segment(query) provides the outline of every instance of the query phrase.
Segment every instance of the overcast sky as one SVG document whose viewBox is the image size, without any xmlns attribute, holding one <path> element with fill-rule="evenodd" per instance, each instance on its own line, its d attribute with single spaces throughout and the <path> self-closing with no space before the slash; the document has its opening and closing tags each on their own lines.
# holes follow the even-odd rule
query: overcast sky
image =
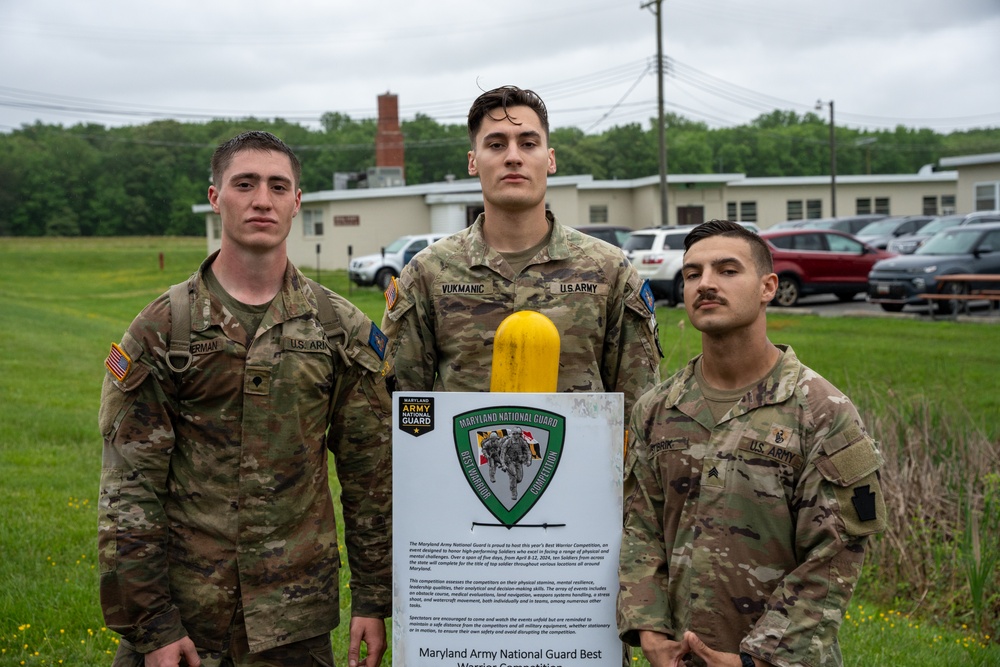
<svg viewBox="0 0 1000 667">
<path fill-rule="evenodd" d="M 163 117 L 195 122 L 215 117 L 280 117 L 314 127 L 324 111 L 339 111 L 357 119 L 375 117 L 378 94 L 397 93 L 403 120 L 422 112 L 444 123 L 463 123 L 469 106 L 480 90 L 510 83 L 536 90 L 548 104 L 552 127 L 574 126 L 591 133 L 626 123 L 647 123 L 657 112 L 655 15 L 644 0 L 367 0 L 203 1 L 137 2 L 133 0 L 0 0 L 0 133 L 38 121 L 66 125 L 89 121 L 104 125 L 139 124 Z M 806 113 L 821 99 L 824 119 L 833 100 L 837 124 L 860 128 L 926 127 L 942 132 L 1000 125 L 1000 0 L 663 0 L 663 43 L 669 66 L 665 83 L 666 109 L 715 127 L 740 125 L 776 108 Z"/>
</svg>

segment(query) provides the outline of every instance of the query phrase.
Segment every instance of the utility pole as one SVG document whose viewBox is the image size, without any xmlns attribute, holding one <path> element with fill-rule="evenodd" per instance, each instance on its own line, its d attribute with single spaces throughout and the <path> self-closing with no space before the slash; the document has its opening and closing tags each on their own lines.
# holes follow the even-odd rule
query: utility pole
<svg viewBox="0 0 1000 667">
<path fill-rule="evenodd" d="M 836 154 L 835 131 L 834 106 L 834 100 L 828 102 L 830 113 L 830 137 L 829 141 L 830 147 L 831 195 L 831 217 L 836 217 Z M 816 106 L 816 110 L 821 110 L 823 105 L 822 100 L 817 100 Z"/>
<path fill-rule="evenodd" d="M 661 224 L 665 226 L 669 224 L 669 214 L 667 176 L 668 172 L 667 159 L 667 149 L 665 133 L 664 96 L 664 63 L 662 29 L 662 0 L 651 0 L 641 5 L 641 8 L 648 8 L 652 7 L 657 21 L 657 77 L 658 103 L 658 129 Z"/>
</svg>

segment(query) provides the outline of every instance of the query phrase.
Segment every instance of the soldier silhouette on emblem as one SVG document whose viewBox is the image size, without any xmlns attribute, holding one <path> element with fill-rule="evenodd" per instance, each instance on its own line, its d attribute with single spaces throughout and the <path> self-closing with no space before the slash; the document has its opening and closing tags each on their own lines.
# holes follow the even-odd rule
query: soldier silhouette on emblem
<svg viewBox="0 0 1000 667">
<path fill-rule="evenodd" d="M 482 441 L 482 452 L 487 458 L 489 465 L 489 478 L 490 482 L 496 482 L 495 475 L 498 465 L 503 471 L 507 471 L 502 461 L 502 443 L 501 438 L 497 432 L 490 432 L 488 436 Z"/>
<path fill-rule="evenodd" d="M 520 427 L 515 426 L 511 430 L 510 434 L 503 439 L 501 445 L 502 457 L 510 483 L 512 499 L 517 500 L 517 485 L 523 480 L 523 466 L 530 466 L 532 459 L 531 449 Z"/>
</svg>

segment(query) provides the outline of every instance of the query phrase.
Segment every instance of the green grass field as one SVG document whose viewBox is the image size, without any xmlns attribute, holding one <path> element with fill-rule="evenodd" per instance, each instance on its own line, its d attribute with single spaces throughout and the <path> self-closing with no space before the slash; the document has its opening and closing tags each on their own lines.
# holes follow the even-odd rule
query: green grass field
<svg viewBox="0 0 1000 667">
<path fill-rule="evenodd" d="M 168 287 L 189 275 L 206 255 L 204 239 L 16 239 L 0 238 L 0 554 L 0 665 L 107 665 L 117 643 L 114 635 L 103 627 L 97 595 L 96 547 L 97 499 L 101 452 L 97 415 L 104 360 L 110 343 L 117 340 L 139 310 Z M 990 325 L 872 319 L 833 319 L 775 314 L 769 317 L 772 341 L 792 344 L 801 359 L 849 393 L 863 410 L 877 410 L 888 403 L 905 406 L 926 399 L 986 430 L 996 441 L 1000 408 L 995 371 L 1000 365 L 1000 329 Z M 1000 665 L 1000 647 L 949 619 L 918 622 L 891 608 L 881 610 L 856 599 L 842 635 L 847 665 Z M 699 338 L 678 309 L 659 312 L 665 372 L 681 365 L 699 350 Z M 378 290 L 352 288 L 350 297 L 368 314 L 379 321 L 384 303 Z M 323 273 L 321 281 L 347 296 L 348 286 L 344 272 Z M 338 631 L 336 655 L 344 660 L 343 631 Z M 159 252 L 164 254 L 164 270 L 159 267 Z"/>
</svg>

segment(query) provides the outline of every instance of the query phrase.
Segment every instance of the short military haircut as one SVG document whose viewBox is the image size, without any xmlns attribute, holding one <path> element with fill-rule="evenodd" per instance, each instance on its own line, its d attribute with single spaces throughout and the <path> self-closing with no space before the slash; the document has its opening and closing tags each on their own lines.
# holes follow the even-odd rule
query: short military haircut
<svg viewBox="0 0 1000 667">
<path fill-rule="evenodd" d="M 768 245 L 760 236 L 742 225 L 731 221 L 714 219 L 699 225 L 690 231 L 685 238 L 685 250 L 689 250 L 696 243 L 710 237 L 719 236 L 745 239 L 749 243 L 751 250 L 751 256 L 760 277 L 773 272 L 773 259 Z"/>
<path fill-rule="evenodd" d="M 214 152 L 211 161 L 212 181 L 216 188 L 220 186 L 223 175 L 232 162 L 236 154 L 249 150 L 265 152 L 274 152 L 284 154 L 289 158 L 293 173 L 294 181 L 294 187 L 298 189 L 301 176 L 301 165 L 299 160 L 292 150 L 283 142 L 271 133 L 263 131 L 249 131 L 238 135 L 218 146 Z"/>
<path fill-rule="evenodd" d="M 476 146 L 476 136 L 481 127 L 485 117 L 489 116 L 492 120 L 501 120 L 505 118 L 515 125 L 521 124 L 509 115 L 508 108 L 516 106 L 525 106 L 535 111 L 542 125 L 547 143 L 549 136 L 549 124 L 546 106 L 540 97 L 534 91 L 507 85 L 482 93 L 473 103 L 470 109 L 467 122 L 470 142 L 474 150 Z M 492 114 L 496 110 L 500 110 L 497 115 Z"/>
</svg>

